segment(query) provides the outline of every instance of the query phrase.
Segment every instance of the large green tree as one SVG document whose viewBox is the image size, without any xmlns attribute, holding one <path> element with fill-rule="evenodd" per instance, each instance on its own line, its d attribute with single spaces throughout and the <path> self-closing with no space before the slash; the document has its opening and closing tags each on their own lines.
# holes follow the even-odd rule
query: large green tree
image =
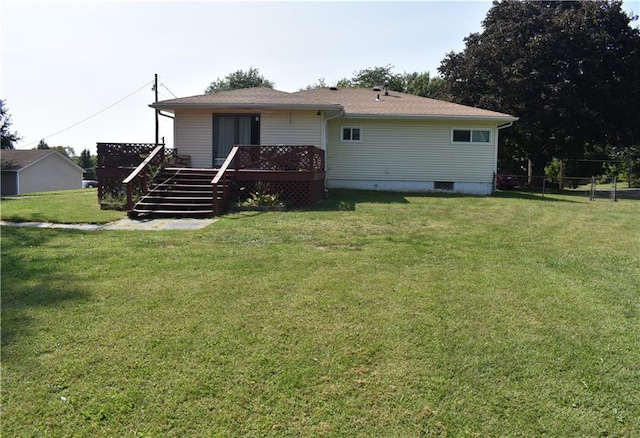
<svg viewBox="0 0 640 438">
<path fill-rule="evenodd" d="M 583 158 L 596 151 L 613 146 L 637 144 L 640 134 L 637 118 L 640 113 L 640 37 L 638 29 L 630 25 L 635 18 L 625 14 L 619 1 L 525 1 L 496 1 L 483 22 L 483 32 L 470 34 L 465 40 L 465 49 L 459 53 L 450 52 L 438 67 L 451 100 L 461 103 L 513 114 L 521 118 L 513 127 L 505 132 L 501 156 L 528 158 L 533 161 L 534 175 L 542 175 L 545 167 L 552 158 Z"/>
<path fill-rule="evenodd" d="M 4 99 L 0 99 L 0 133 L 1 149 L 13 149 L 15 143 L 22 138 L 15 132 L 10 132 L 11 122 L 11 118 Z"/>
<path fill-rule="evenodd" d="M 205 93 L 209 94 L 221 91 L 226 91 L 238 89 L 262 87 L 270 88 L 274 88 L 274 83 L 266 79 L 260 74 L 258 69 L 252 67 L 247 71 L 239 70 L 226 76 L 222 79 L 218 78 L 207 87 Z"/>
</svg>

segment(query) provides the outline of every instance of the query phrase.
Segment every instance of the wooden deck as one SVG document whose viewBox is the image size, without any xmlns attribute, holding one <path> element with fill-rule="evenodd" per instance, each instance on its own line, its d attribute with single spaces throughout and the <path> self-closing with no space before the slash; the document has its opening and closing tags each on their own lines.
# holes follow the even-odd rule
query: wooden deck
<svg viewBox="0 0 640 438">
<path fill-rule="evenodd" d="M 100 200 L 107 196 L 127 196 L 127 210 L 130 216 L 146 215 L 151 216 L 198 217 L 217 215 L 227 211 L 231 203 L 242 201 L 258 190 L 277 195 L 290 207 L 310 207 L 325 197 L 325 158 L 324 151 L 313 146 L 301 145 L 235 145 L 221 169 L 203 169 L 168 167 L 169 158 L 177 156 L 177 150 L 166 150 L 163 145 L 147 144 L 98 144 L 98 195 Z"/>
</svg>

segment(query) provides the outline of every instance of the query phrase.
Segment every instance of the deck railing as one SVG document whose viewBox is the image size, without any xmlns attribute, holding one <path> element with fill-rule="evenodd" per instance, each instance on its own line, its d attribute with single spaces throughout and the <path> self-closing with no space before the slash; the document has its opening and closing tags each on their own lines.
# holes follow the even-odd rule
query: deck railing
<svg viewBox="0 0 640 438">
<path fill-rule="evenodd" d="M 133 208 L 134 204 L 133 200 L 134 186 L 138 186 L 142 195 L 146 193 L 151 169 L 151 165 L 155 163 L 159 166 L 165 160 L 164 151 L 164 144 L 159 144 L 143 161 L 123 180 L 122 184 L 126 186 L 126 194 L 127 198 L 126 203 L 126 209 L 129 213 Z"/>
<path fill-rule="evenodd" d="M 240 145 L 235 156 L 234 165 L 235 171 L 233 177 L 235 194 L 239 198 L 253 192 L 266 190 L 272 194 L 277 194 L 288 206 L 297 207 L 309 207 L 314 205 L 325 196 L 325 152 L 321 149 L 311 145 Z"/>
<path fill-rule="evenodd" d="M 140 165 L 159 144 L 151 143 L 97 143 L 97 167 L 96 172 L 98 180 L 98 199 L 101 204 L 108 200 L 115 201 L 123 195 L 122 186 L 123 181 L 136 167 Z M 165 148 L 163 159 L 167 159 L 176 153 L 176 149 L 171 149 Z"/>
<path fill-rule="evenodd" d="M 229 179 L 227 174 L 234 160 L 239 149 L 239 146 L 234 146 L 221 167 L 216 174 L 211 183 L 212 184 L 213 200 L 213 211 L 215 215 L 219 215 L 231 196 L 231 189 L 227 179 Z M 221 200 L 218 199 L 218 191 L 220 183 L 222 186 Z"/>
<path fill-rule="evenodd" d="M 324 151 L 314 146 L 308 145 L 238 145 L 240 149 L 235 164 L 236 170 L 246 169 L 259 170 L 291 171 L 304 172 L 320 172 L 324 171 Z"/>
</svg>

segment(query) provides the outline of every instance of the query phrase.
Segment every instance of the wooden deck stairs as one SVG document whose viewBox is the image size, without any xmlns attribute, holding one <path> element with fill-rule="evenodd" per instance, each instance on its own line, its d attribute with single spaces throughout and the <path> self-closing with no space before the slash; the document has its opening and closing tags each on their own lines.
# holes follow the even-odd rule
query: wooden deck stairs
<svg viewBox="0 0 640 438">
<path fill-rule="evenodd" d="M 134 217 L 146 216 L 151 217 L 198 218 L 214 216 L 213 198 L 215 195 L 219 201 L 222 197 L 221 186 L 218 193 L 213 193 L 212 179 L 216 176 L 217 169 L 207 169 L 176 167 L 166 167 L 161 170 L 150 185 L 148 192 L 135 204 L 132 212 Z"/>
</svg>

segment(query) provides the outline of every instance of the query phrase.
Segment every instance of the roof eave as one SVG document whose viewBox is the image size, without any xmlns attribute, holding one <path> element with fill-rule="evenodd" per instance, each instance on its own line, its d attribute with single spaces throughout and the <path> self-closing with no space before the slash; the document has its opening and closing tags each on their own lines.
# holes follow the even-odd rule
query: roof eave
<svg viewBox="0 0 640 438">
<path fill-rule="evenodd" d="M 471 120 L 505 122 L 516 122 L 519 118 L 511 115 L 497 116 L 464 115 L 458 115 L 416 114 L 378 114 L 356 113 L 345 113 L 344 118 L 361 118 L 376 119 L 397 119 L 420 120 L 450 120 L 469 121 Z"/>
<path fill-rule="evenodd" d="M 200 104 L 196 103 L 178 104 L 172 104 L 166 105 L 155 103 L 148 106 L 152 108 L 162 110 L 173 111 L 183 109 L 235 109 L 264 110 L 339 110 L 341 105 L 329 104 L 274 104 L 246 103 L 241 104 L 235 103 L 226 103 L 214 104 L 204 103 Z"/>
</svg>

